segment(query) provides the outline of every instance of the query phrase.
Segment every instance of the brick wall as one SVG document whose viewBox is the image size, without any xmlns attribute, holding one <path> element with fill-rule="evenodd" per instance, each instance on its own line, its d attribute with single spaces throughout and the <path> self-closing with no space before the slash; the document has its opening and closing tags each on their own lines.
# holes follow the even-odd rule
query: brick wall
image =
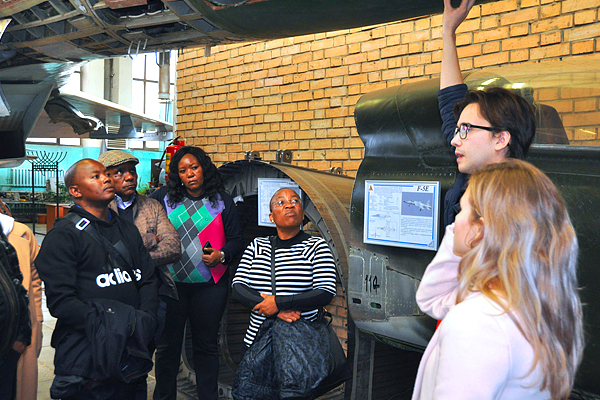
<svg viewBox="0 0 600 400">
<path fill-rule="evenodd" d="M 354 126 L 353 107 L 362 94 L 387 87 L 439 75 L 441 55 L 441 14 L 429 17 L 372 27 L 246 44 L 213 47 L 206 58 L 204 48 L 185 50 L 179 58 L 177 83 L 178 133 L 190 144 L 201 146 L 211 154 L 217 163 L 239 159 L 248 150 L 260 151 L 264 160 L 275 160 L 275 150 L 293 150 L 293 164 L 324 170 L 339 166 L 353 176 L 363 156 L 363 147 Z M 459 53 L 463 70 L 499 65 L 561 59 L 592 60 L 598 64 L 600 56 L 600 23 L 598 19 L 599 0 L 504 0 L 476 6 L 458 32 Z M 598 96 L 559 90 L 535 93 L 539 99 L 557 108 L 566 124 L 571 121 L 584 127 L 576 132 L 567 128 L 571 140 L 583 144 L 597 144 Z"/>
</svg>

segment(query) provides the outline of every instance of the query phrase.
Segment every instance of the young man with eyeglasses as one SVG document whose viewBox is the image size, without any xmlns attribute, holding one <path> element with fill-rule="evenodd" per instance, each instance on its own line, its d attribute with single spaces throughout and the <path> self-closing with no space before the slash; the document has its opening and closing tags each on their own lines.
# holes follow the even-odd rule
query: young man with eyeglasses
<svg viewBox="0 0 600 400">
<path fill-rule="evenodd" d="M 457 213 L 457 208 L 468 181 L 468 175 L 486 165 L 502 161 L 508 158 L 524 159 L 535 134 L 535 114 L 533 108 L 526 99 L 508 90 L 497 87 L 492 87 L 485 90 L 469 90 L 464 83 L 460 68 L 456 44 L 456 30 L 466 17 L 476 0 L 463 0 L 458 8 L 453 8 L 450 0 L 444 0 L 443 26 L 442 30 L 443 44 L 440 83 L 440 90 L 438 94 L 440 113 L 443 121 L 442 130 L 447 141 L 455 150 L 459 172 L 456 180 L 445 196 L 444 222 L 446 226 L 452 223 Z"/>
</svg>

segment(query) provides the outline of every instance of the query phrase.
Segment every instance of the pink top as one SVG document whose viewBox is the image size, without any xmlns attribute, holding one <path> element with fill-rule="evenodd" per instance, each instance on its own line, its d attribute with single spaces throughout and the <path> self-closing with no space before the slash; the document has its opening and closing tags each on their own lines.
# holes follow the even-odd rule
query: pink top
<svg viewBox="0 0 600 400">
<path fill-rule="evenodd" d="M 474 293 L 457 306 L 456 295 L 458 284 L 458 265 L 461 259 L 453 253 L 454 225 L 449 225 L 438 252 L 427 268 L 417 292 L 417 301 L 421 309 L 429 315 L 442 321 L 427 347 L 420 363 L 412 399 L 417 400 L 441 399 L 446 400 L 484 400 L 488 399 L 509 400 L 550 400 L 550 392 L 539 390 L 539 365 L 530 375 L 528 372 L 533 363 L 533 349 L 518 329 L 509 314 L 503 314 L 498 306 L 481 293 Z"/>
</svg>

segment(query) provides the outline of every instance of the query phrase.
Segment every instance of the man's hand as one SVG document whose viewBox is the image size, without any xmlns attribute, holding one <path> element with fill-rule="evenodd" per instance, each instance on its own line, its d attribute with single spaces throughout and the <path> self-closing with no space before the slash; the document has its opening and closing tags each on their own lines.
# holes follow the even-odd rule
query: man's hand
<svg viewBox="0 0 600 400">
<path fill-rule="evenodd" d="M 257 312 L 261 315 L 267 316 L 271 316 L 275 314 L 279 311 L 275 302 L 275 296 L 261 293 L 261 296 L 265 299 L 260 303 L 258 304 L 252 309 Z"/>
<path fill-rule="evenodd" d="M 13 350 L 17 351 L 20 355 L 21 354 L 26 350 L 26 348 L 25 344 L 19 341 L 16 341 L 13 345 Z"/>
<path fill-rule="evenodd" d="M 299 319 L 301 314 L 300 311 L 290 310 L 283 310 L 285 311 L 280 311 L 277 315 L 277 317 L 289 323 L 291 323 Z"/>
<path fill-rule="evenodd" d="M 210 247 L 205 247 L 207 248 L 202 249 L 207 252 L 202 256 L 202 260 L 205 265 L 210 268 L 214 267 L 220 263 L 221 256 L 221 252 L 215 249 Z"/>
<path fill-rule="evenodd" d="M 459 25 L 464 21 L 475 2 L 475 0 L 462 0 L 460 6 L 454 9 L 451 4 L 451 0 L 444 0 L 443 27 L 443 33 L 454 34 Z"/>
<path fill-rule="evenodd" d="M 451 0 L 444 0 L 444 8 L 442 34 L 443 44 L 440 77 L 440 89 L 464 83 L 459 62 L 456 44 L 456 30 L 460 24 L 464 21 L 476 0 L 462 0 L 459 7 L 453 8 L 451 4 Z"/>
</svg>

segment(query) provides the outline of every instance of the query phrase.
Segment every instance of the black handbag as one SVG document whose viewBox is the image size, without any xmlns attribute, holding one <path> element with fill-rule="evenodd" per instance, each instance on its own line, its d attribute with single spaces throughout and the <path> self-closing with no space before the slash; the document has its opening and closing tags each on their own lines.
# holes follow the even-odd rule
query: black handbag
<svg viewBox="0 0 600 400">
<path fill-rule="evenodd" d="M 329 343 L 328 371 L 327 375 L 320 383 L 313 393 L 314 398 L 321 396 L 340 385 L 352 377 L 352 373 L 350 368 L 350 364 L 336 334 L 331 325 L 332 319 L 332 315 L 324 309 L 319 314 L 318 320 L 325 324 L 327 328 Z"/>
<path fill-rule="evenodd" d="M 275 368 L 279 382 L 281 399 L 313 399 L 322 395 L 342 384 L 352 376 L 349 364 L 338 338 L 331 325 L 332 315 L 325 310 L 321 308 L 316 321 L 312 322 L 304 319 L 300 319 L 291 324 L 284 321 L 276 319 L 273 328 L 273 354 L 275 361 Z M 275 275 L 275 236 L 271 236 L 270 240 L 271 246 L 271 257 L 272 295 L 276 294 Z"/>
<path fill-rule="evenodd" d="M 279 399 L 279 391 L 275 377 L 273 357 L 272 334 L 273 319 L 266 319 L 259 329 L 252 345 L 245 353 L 240 363 L 236 372 L 232 393 L 233 398 L 237 400 L 275 400 Z"/>
</svg>

